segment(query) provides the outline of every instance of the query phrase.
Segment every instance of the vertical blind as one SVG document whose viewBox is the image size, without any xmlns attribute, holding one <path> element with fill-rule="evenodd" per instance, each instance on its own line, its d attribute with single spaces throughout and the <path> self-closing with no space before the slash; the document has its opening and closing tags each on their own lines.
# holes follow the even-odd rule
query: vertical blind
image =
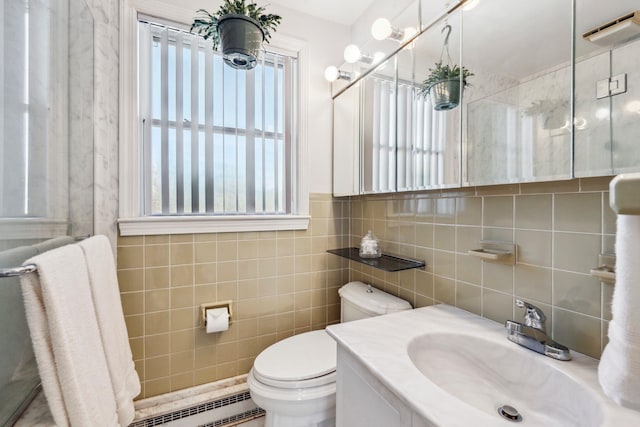
<svg viewBox="0 0 640 427">
<path fill-rule="evenodd" d="M 363 140 L 364 177 L 363 188 L 365 192 L 384 192 L 400 190 L 414 190 L 430 188 L 444 183 L 444 152 L 447 139 L 452 137 L 446 114 L 433 109 L 429 97 L 419 94 L 420 88 L 410 82 L 400 81 L 396 82 L 384 76 L 373 76 L 365 81 L 363 88 L 364 113 Z"/>
<path fill-rule="evenodd" d="M 238 70 L 224 64 L 222 54 L 212 49 L 211 42 L 177 28 L 139 20 L 140 90 L 145 179 L 145 214 L 150 215 L 233 214 L 284 214 L 293 212 L 295 142 L 294 138 L 297 62 L 295 56 L 264 52 L 256 68 L 250 71 Z"/>
</svg>

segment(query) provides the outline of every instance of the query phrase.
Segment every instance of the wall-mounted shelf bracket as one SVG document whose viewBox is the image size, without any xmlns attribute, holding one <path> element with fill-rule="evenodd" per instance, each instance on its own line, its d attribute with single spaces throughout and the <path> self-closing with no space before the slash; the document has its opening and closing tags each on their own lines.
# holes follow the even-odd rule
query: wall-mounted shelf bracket
<svg viewBox="0 0 640 427">
<path fill-rule="evenodd" d="M 516 258 L 516 245 L 512 243 L 484 240 L 483 240 L 480 243 L 481 248 L 468 251 L 469 256 L 478 257 L 486 261 L 488 261 L 514 265 Z"/>
<path fill-rule="evenodd" d="M 601 282 L 609 284 L 615 284 L 615 265 L 616 259 L 615 255 L 609 254 L 599 254 L 599 267 L 594 268 L 590 270 L 591 275 L 599 279 Z"/>
</svg>

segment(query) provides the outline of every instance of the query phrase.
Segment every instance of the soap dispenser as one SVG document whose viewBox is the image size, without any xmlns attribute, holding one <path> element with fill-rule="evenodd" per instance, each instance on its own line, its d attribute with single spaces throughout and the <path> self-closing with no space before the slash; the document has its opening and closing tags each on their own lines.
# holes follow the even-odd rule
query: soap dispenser
<svg viewBox="0 0 640 427">
<path fill-rule="evenodd" d="M 379 241 L 377 237 L 369 230 L 366 235 L 362 238 L 360 247 L 359 252 L 360 257 L 365 258 L 377 258 L 382 256 L 381 251 L 379 245 Z"/>
</svg>

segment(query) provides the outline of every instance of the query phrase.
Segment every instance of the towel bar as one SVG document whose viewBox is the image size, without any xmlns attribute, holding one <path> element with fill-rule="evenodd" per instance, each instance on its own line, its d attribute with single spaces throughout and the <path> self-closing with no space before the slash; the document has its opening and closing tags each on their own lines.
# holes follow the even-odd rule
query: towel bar
<svg viewBox="0 0 640 427">
<path fill-rule="evenodd" d="M 0 268 L 0 278 L 4 278 L 13 277 L 19 276 L 37 271 L 37 266 L 34 264 L 27 264 L 22 266 L 7 268 Z M 72 237 L 76 241 L 80 241 L 91 237 L 91 235 L 84 235 L 82 236 L 78 236 Z"/>
<path fill-rule="evenodd" d="M 37 266 L 34 264 L 27 264 L 19 267 L 5 268 L 0 268 L 0 278 L 14 277 L 19 276 L 37 271 Z"/>
</svg>

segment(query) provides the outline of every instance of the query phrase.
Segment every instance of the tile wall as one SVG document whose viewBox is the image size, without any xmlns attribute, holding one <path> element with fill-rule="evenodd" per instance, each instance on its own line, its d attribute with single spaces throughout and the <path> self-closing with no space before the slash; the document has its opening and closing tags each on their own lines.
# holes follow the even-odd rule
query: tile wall
<svg viewBox="0 0 640 427">
<path fill-rule="evenodd" d="M 362 236 L 370 229 L 380 238 L 383 251 L 427 261 L 427 270 L 410 270 L 394 273 L 387 273 L 350 261 L 350 280 L 363 280 L 408 300 L 417 307 L 444 302 L 500 322 L 510 319 L 521 319 L 522 310 L 514 306 L 514 298 L 522 298 L 541 308 L 548 316 L 547 326 L 555 340 L 583 353 L 598 358 L 606 341 L 607 326 L 611 316 L 609 308 L 613 287 L 602 284 L 588 273 L 590 269 L 597 266 L 599 253 L 613 253 L 615 237 L 615 215 L 608 206 L 608 184 L 611 178 L 592 178 L 545 183 L 469 188 L 458 190 L 357 197 L 351 200 L 351 246 L 358 246 Z M 478 248 L 481 239 L 515 242 L 518 246 L 516 266 L 483 261 L 467 254 L 468 250 Z"/>
<path fill-rule="evenodd" d="M 343 231 L 348 225 L 348 200 L 333 200 L 329 194 L 313 194 L 310 200 L 311 220 L 309 229 L 305 231 L 200 234 L 153 236 L 119 237 L 117 246 L 118 272 L 124 311 L 137 370 L 144 386 L 140 399 L 249 372 L 256 355 L 270 344 L 294 334 L 324 327 L 339 320 L 339 302 L 337 289 L 348 280 L 347 262 L 324 251 L 344 246 Z M 199 304 L 233 299 L 233 322 L 227 332 L 208 334 L 198 327 Z"/>
<path fill-rule="evenodd" d="M 589 275 L 589 269 L 598 265 L 598 254 L 614 252 L 615 216 L 608 206 L 608 177 L 545 183 L 495 186 L 452 190 L 332 199 L 330 195 L 314 194 L 311 198 L 311 221 L 309 230 L 301 231 L 118 237 L 118 270 L 122 298 L 134 359 L 144 387 L 140 399 L 249 372 L 256 355 L 270 344 L 293 334 L 322 328 L 339 320 L 338 287 L 351 280 L 362 280 L 409 301 L 416 307 L 445 302 L 500 322 L 521 317 L 521 309 L 514 308 L 514 298 L 522 298 L 542 308 L 548 316 L 547 327 L 555 340 L 588 355 L 598 358 L 606 341 L 606 329 L 611 316 L 609 307 L 613 289 Z M 327 249 L 357 245 L 369 228 L 379 237 L 384 251 L 427 261 L 427 269 L 387 273 L 325 253 Z M 232 299 L 234 316 L 229 332 L 206 334 L 198 325 L 199 304 Z M 516 266 L 484 262 L 467 254 L 482 239 L 514 242 L 519 246 Z"/>
</svg>

